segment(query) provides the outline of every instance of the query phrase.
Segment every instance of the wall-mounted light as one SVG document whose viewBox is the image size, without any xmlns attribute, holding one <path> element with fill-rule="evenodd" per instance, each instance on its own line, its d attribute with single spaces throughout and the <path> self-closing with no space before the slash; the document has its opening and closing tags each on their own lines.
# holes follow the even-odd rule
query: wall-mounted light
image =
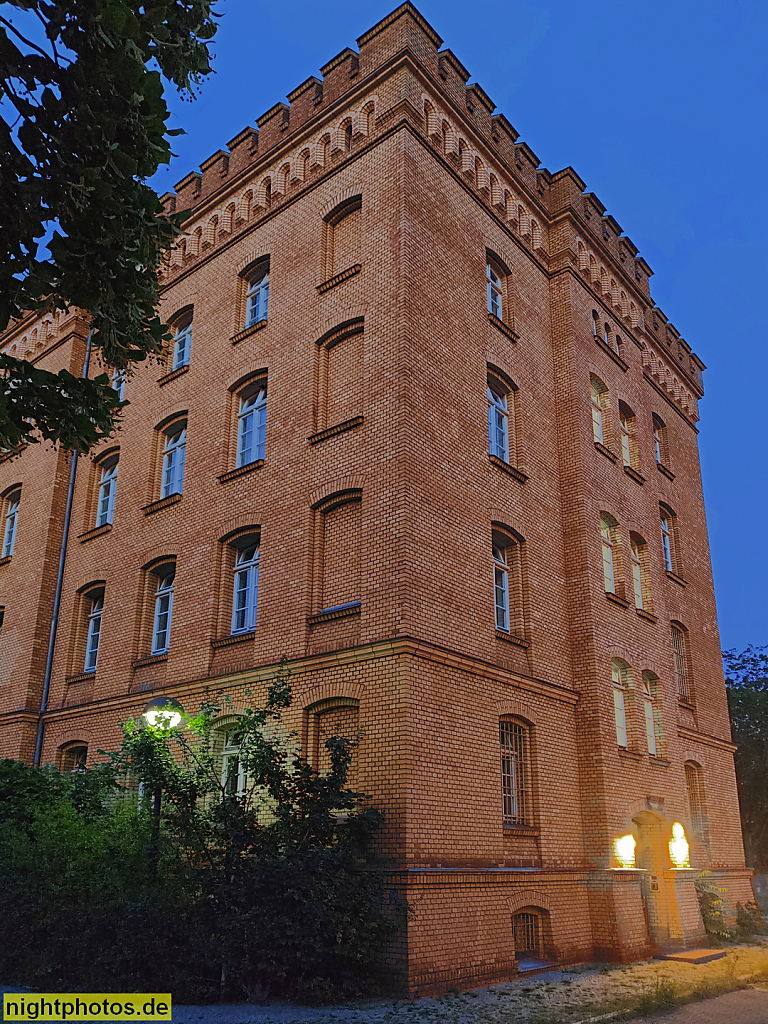
<svg viewBox="0 0 768 1024">
<path fill-rule="evenodd" d="M 670 857 L 673 865 L 678 868 L 690 867 L 689 852 L 689 844 L 686 838 L 684 826 L 679 822 L 674 822 L 672 826 L 672 837 L 669 842 Z"/>
<path fill-rule="evenodd" d="M 614 839 L 614 850 L 616 862 L 620 868 L 635 868 L 635 854 L 636 842 L 635 838 L 631 833 Z"/>
</svg>

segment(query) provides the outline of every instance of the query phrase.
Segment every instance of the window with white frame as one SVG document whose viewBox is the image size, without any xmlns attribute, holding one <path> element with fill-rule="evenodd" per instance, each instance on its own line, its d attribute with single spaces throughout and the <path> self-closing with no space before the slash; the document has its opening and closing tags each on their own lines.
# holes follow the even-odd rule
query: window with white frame
<svg viewBox="0 0 768 1024">
<path fill-rule="evenodd" d="M 93 591 L 86 595 L 86 599 L 88 607 L 88 619 L 85 654 L 83 669 L 86 672 L 95 672 L 97 664 L 104 599 L 104 591 L 102 590 Z"/>
<path fill-rule="evenodd" d="M 515 719 L 501 719 L 499 724 L 502 790 L 502 814 L 504 826 L 525 825 L 533 825 L 533 806 L 531 787 L 531 756 L 530 729 L 528 725 Z"/>
<path fill-rule="evenodd" d="M 605 411 L 609 408 L 609 392 L 604 382 L 594 375 L 590 373 L 590 385 L 593 437 L 595 443 L 606 444 L 608 432 L 604 416 Z"/>
<path fill-rule="evenodd" d="M 504 543 L 505 537 L 494 538 L 492 549 L 494 568 L 494 585 L 495 619 L 496 628 L 506 632 L 510 632 L 509 583 L 508 547 Z"/>
<path fill-rule="evenodd" d="M 164 566 L 153 573 L 153 578 L 156 582 L 156 588 L 154 596 L 154 612 L 152 629 L 151 655 L 157 655 L 167 653 L 169 649 L 172 616 L 175 573 L 175 566 Z"/>
<path fill-rule="evenodd" d="M 112 374 L 111 383 L 112 387 L 117 393 L 119 399 L 123 402 L 126 380 L 126 372 L 122 369 L 115 369 Z"/>
<path fill-rule="evenodd" d="M 619 581 L 617 572 L 620 553 L 620 543 L 617 521 L 607 513 L 602 513 L 601 518 L 602 561 L 604 574 L 604 586 L 607 593 L 617 593 Z"/>
<path fill-rule="evenodd" d="M 655 454 L 657 464 L 667 466 L 668 462 L 667 428 L 661 417 L 654 413 L 652 416 Z"/>
<path fill-rule="evenodd" d="M 234 728 L 225 732 L 222 759 L 221 785 L 226 796 L 232 798 L 241 798 L 246 795 L 248 787 L 248 777 L 237 732 Z"/>
<path fill-rule="evenodd" d="M 181 494 L 183 490 L 187 426 L 186 420 L 180 420 L 168 427 L 162 435 L 164 440 L 161 485 L 161 498 L 165 498 L 175 494 Z"/>
<path fill-rule="evenodd" d="M 184 366 L 189 365 L 191 352 L 192 328 L 192 312 L 190 311 L 181 318 L 174 324 L 175 330 L 173 342 L 173 359 L 172 370 L 177 370 Z"/>
<path fill-rule="evenodd" d="M 233 574 L 233 592 L 231 630 L 232 635 L 250 632 L 255 628 L 257 619 L 259 576 L 259 537 L 251 535 L 240 539 L 235 548 L 235 556 Z"/>
<path fill-rule="evenodd" d="M 99 468 L 100 472 L 97 502 L 96 527 L 111 524 L 113 520 L 116 492 L 116 486 L 118 471 L 119 455 L 116 453 L 100 463 Z"/>
<path fill-rule="evenodd" d="M 2 551 L 2 558 L 9 557 L 13 554 L 14 550 L 18 521 L 18 514 L 20 505 L 21 493 L 21 488 L 17 488 L 6 495 L 4 503 L 5 509 L 3 546 Z"/>
<path fill-rule="evenodd" d="M 613 659 L 611 664 L 612 674 L 615 727 L 618 747 L 626 749 L 628 747 L 627 708 L 629 694 L 630 672 L 628 664 L 620 659 Z"/>
<path fill-rule="evenodd" d="M 487 385 L 488 411 L 488 430 L 489 454 L 497 457 L 508 463 L 510 462 L 510 405 L 514 399 L 513 393 L 495 376 L 488 374 Z"/>
<path fill-rule="evenodd" d="M 625 402 L 619 401 L 619 416 L 621 432 L 621 448 L 623 465 L 637 470 L 638 466 L 636 435 L 636 418 L 632 409 Z"/>
<path fill-rule="evenodd" d="M 652 608 L 650 582 L 648 569 L 647 544 L 639 534 L 632 532 L 630 536 L 630 555 L 632 567 L 634 601 L 636 608 L 650 612 Z"/>
<path fill-rule="evenodd" d="M 268 320 L 269 274 L 269 261 L 263 261 L 249 274 L 245 275 L 245 296 L 246 300 L 245 319 L 245 328 L 250 327 L 261 321 Z"/>
<path fill-rule="evenodd" d="M 487 304 L 488 312 L 499 319 L 503 319 L 503 288 L 504 276 L 500 267 L 490 260 L 487 261 Z"/>
<path fill-rule="evenodd" d="M 494 605 L 496 629 L 524 640 L 522 561 L 522 539 L 517 535 L 513 536 L 499 528 L 493 528 L 492 533 L 492 552 L 494 576 Z"/>
<path fill-rule="evenodd" d="M 676 573 L 677 571 L 676 546 L 675 542 L 676 522 L 676 518 L 675 513 L 667 506 L 660 504 L 661 535 L 663 555 L 666 571 Z"/>
<path fill-rule="evenodd" d="M 265 458 L 267 402 L 267 380 L 262 380 L 251 385 L 239 394 L 238 401 L 236 466 L 241 467 Z"/>
<path fill-rule="evenodd" d="M 643 696 L 644 718 L 648 751 L 653 756 L 663 757 L 663 746 L 664 738 L 659 687 L 659 680 L 652 672 L 644 671 L 642 676 L 643 686 Z"/>
</svg>

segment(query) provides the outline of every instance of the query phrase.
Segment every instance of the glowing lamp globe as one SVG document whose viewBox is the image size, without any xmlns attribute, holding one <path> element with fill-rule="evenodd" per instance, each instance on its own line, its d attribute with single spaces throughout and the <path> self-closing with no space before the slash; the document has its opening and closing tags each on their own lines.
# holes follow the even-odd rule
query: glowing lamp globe
<svg viewBox="0 0 768 1024">
<path fill-rule="evenodd" d="M 143 710 L 142 716 L 149 725 L 165 729 L 176 728 L 180 723 L 185 712 L 182 705 L 175 699 L 168 697 L 159 697 L 150 701 Z"/>
</svg>

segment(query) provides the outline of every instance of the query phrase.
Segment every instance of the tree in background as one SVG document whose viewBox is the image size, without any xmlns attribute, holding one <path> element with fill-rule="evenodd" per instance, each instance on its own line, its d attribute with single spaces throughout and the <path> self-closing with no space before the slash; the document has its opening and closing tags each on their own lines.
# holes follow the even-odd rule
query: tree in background
<svg viewBox="0 0 768 1024">
<path fill-rule="evenodd" d="M 77 307 L 92 316 L 93 342 L 107 365 L 121 369 L 162 351 L 166 331 L 156 313 L 159 291 L 156 271 L 177 230 L 177 221 L 163 215 L 160 200 L 145 181 L 171 157 L 169 115 L 163 92 L 164 79 L 190 99 L 202 78 L 211 72 L 209 46 L 215 32 L 214 0 L 5 0 L 0 25 L 0 331 L 27 310 L 48 311 Z M 45 438 L 84 452 L 114 430 L 114 418 L 121 405 L 105 374 L 92 381 L 44 371 L 0 353 L 0 445 L 8 447 Z"/>
<path fill-rule="evenodd" d="M 729 710 L 732 722 L 733 740 L 737 747 L 735 760 L 747 865 L 764 872 L 768 870 L 768 646 L 757 647 L 750 645 L 739 654 L 733 649 L 723 652 Z"/>
</svg>

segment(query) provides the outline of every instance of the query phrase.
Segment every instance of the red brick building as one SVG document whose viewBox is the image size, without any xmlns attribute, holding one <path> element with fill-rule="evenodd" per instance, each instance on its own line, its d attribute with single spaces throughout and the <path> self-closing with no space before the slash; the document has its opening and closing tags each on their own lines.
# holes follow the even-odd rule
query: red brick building
<svg viewBox="0 0 768 1024">
<path fill-rule="evenodd" d="M 37 445 L 0 462 L 3 544 L 0 566 L 0 755 L 48 761 L 69 765 L 119 743 L 119 720 L 139 714 L 150 695 L 169 694 L 193 711 L 208 687 L 223 688 L 242 704 L 246 687 L 260 693 L 283 655 L 292 667 L 295 724 L 309 757 L 322 766 L 325 734 L 358 736 L 354 780 L 387 815 L 381 863 L 415 907 L 399 957 L 412 994 L 488 983 L 542 960 L 630 959 L 704 939 L 692 879 L 708 866 L 734 901 L 752 898 L 744 864 L 696 440 L 703 365 L 649 296 L 650 267 L 571 167 L 550 174 L 420 14 L 406 2 L 300 86 L 179 183 L 166 208 L 190 211 L 184 236 L 163 274 L 162 314 L 177 332 L 166 365 L 143 365 L 126 380 L 122 429 L 91 458 L 77 460 L 68 527 L 71 463 L 65 454 Z M 75 315 L 21 320 L 5 332 L 3 348 L 47 368 L 84 369 L 88 324 Z M 49 643 L 64 532 L 67 537 L 55 644 Z"/>
</svg>

